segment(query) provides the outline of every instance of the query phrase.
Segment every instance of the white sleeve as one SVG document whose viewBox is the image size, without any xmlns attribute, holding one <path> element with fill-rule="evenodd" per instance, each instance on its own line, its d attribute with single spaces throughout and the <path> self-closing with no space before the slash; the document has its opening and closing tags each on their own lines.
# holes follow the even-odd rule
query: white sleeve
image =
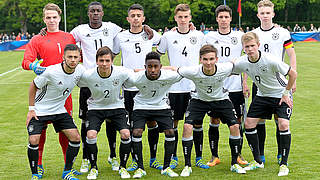
<svg viewBox="0 0 320 180">
<path fill-rule="evenodd" d="M 46 85 L 47 85 L 50 80 L 49 79 L 50 75 L 48 74 L 50 74 L 48 70 L 45 70 L 47 71 L 43 71 L 45 72 L 35 78 L 33 81 L 38 89 L 40 89 Z"/>
<path fill-rule="evenodd" d="M 132 73 L 124 83 L 124 87 L 128 88 L 136 86 L 135 85 L 135 84 L 138 73 Z"/>
<path fill-rule="evenodd" d="M 167 40 L 165 35 L 163 35 L 160 40 L 159 46 L 157 47 L 157 51 L 162 54 L 165 54 L 168 48 L 167 45 Z"/>
<path fill-rule="evenodd" d="M 118 36 L 120 35 L 118 34 L 113 40 L 113 51 L 116 55 L 120 53 L 120 40 Z"/>
<path fill-rule="evenodd" d="M 76 42 L 80 42 L 79 31 L 78 32 L 79 26 L 75 27 L 70 33 L 70 35 L 71 33 L 74 38 Z"/>
<path fill-rule="evenodd" d="M 290 66 L 284 62 L 282 61 L 274 61 L 275 64 L 274 69 L 275 72 L 279 72 L 283 75 L 286 76 L 288 73 L 290 69 Z"/>
<path fill-rule="evenodd" d="M 119 26 L 113 23 L 113 28 L 112 28 L 115 34 L 117 34 L 122 31 L 122 28 Z"/>
<path fill-rule="evenodd" d="M 237 74 L 241 74 L 243 72 L 242 67 L 241 59 L 237 58 L 234 63 L 232 73 Z"/>
<path fill-rule="evenodd" d="M 153 44 L 154 45 L 158 45 L 160 43 L 161 35 L 157 32 L 154 30 L 153 29 L 154 37 L 152 38 Z"/>
<path fill-rule="evenodd" d="M 78 87 L 88 87 L 86 79 L 87 77 L 85 72 L 81 77 L 78 83 L 77 84 Z"/>
<path fill-rule="evenodd" d="M 178 68 L 177 72 L 178 72 L 179 75 L 185 78 L 190 79 L 191 79 L 191 78 L 193 75 L 194 74 L 193 71 L 194 68 L 198 68 L 198 66 L 194 67 L 189 67 L 186 66 Z"/>
</svg>

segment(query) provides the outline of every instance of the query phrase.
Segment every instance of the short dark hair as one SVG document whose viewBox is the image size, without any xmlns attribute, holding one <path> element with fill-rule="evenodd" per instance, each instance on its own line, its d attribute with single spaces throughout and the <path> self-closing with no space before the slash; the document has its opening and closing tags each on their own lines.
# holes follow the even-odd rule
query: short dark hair
<svg viewBox="0 0 320 180">
<path fill-rule="evenodd" d="M 205 54 L 207 54 L 213 52 L 217 55 L 217 49 L 212 45 L 207 44 L 207 45 L 202 46 L 200 50 L 200 57 Z"/>
<path fill-rule="evenodd" d="M 97 5 L 101 6 L 103 9 L 103 6 L 100 2 L 94 1 L 95 2 L 91 2 L 88 6 L 88 10 L 89 10 L 90 6 Z"/>
<path fill-rule="evenodd" d="M 216 18 L 220 12 L 228 12 L 231 18 L 232 16 L 232 10 L 229 6 L 225 5 L 220 5 L 216 8 L 215 12 Z"/>
<path fill-rule="evenodd" d="M 105 55 L 109 55 L 110 53 L 112 62 L 114 58 L 114 54 L 109 47 L 105 46 L 104 46 L 100 48 L 99 48 L 96 53 L 96 62 L 98 59 L 98 57 Z"/>
<path fill-rule="evenodd" d="M 66 51 L 76 51 L 80 52 L 80 48 L 75 44 L 67 44 L 64 49 L 64 53 L 65 55 Z"/>
<path fill-rule="evenodd" d="M 160 59 L 160 54 L 156 52 L 152 51 L 153 52 L 149 52 L 146 56 L 145 61 L 146 64 L 148 60 L 155 59 L 159 60 L 159 62 L 161 62 Z"/>
<path fill-rule="evenodd" d="M 144 7 L 143 9 L 142 5 L 138 4 L 134 4 L 129 7 L 127 12 L 129 13 L 129 11 L 134 10 L 140 10 L 144 12 Z"/>
</svg>

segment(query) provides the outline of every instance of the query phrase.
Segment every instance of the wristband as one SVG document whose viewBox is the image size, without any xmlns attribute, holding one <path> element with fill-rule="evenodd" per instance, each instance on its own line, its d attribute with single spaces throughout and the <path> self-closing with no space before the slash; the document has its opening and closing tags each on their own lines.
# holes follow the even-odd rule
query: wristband
<svg viewBox="0 0 320 180">
<path fill-rule="evenodd" d="M 283 93 L 284 96 L 289 96 L 290 90 L 285 89 L 285 91 Z"/>
<path fill-rule="evenodd" d="M 34 110 L 35 110 L 35 106 L 29 106 L 29 111 Z"/>
</svg>

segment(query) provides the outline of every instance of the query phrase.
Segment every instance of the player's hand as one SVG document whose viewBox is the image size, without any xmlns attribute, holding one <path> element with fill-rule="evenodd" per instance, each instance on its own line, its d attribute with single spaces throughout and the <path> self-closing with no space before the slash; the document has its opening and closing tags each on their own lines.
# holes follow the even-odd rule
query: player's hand
<svg viewBox="0 0 320 180">
<path fill-rule="evenodd" d="M 177 29 L 177 27 L 174 27 L 169 30 L 171 31 L 176 31 Z"/>
<path fill-rule="evenodd" d="M 144 25 L 143 27 L 145 32 L 147 33 L 149 41 L 150 40 L 152 39 L 154 35 L 152 30 L 148 25 Z"/>
<path fill-rule="evenodd" d="M 292 87 L 292 94 L 296 92 L 296 83 L 295 81 Z"/>
<path fill-rule="evenodd" d="M 45 27 L 41 29 L 39 33 L 41 36 L 46 36 L 47 34 L 47 28 Z"/>
<path fill-rule="evenodd" d="M 30 110 L 27 115 L 26 124 L 27 127 L 29 123 L 32 118 L 36 118 L 34 119 L 39 120 L 37 116 L 36 115 L 35 110 Z"/>
<path fill-rule="evenodd" d="M 250 91 L 248 87 L 246 82 L 243 81 L 243 94 L 245 98 L 249 98 L 250 96 Z"/>
<path fill-rule="evenodd" d="M 41 60 L 37 60 L 32 63 L 30 63 L 29 68 L 29 69 L 34 71 L 36 75 L 39 75 L 43 73 L 46 69 L 46 67 L 43 67 L 39 65 L 43 62 L 42 58 Z"/>
<path fill-rule="evenodd" d="M 191 21 L 189 24 L 189 29 L 192 30 L 196 30 L 196 26 L 194 26 L 194 25 Z"/>
<path fill-rule="evenodd" d="M 292 110 L 293 106 L 293 103 L 291 99 L 290 99 L 288 95 L 283 95 L 279 103 L 279 107 L 283 102 L 286 103 Z"/>
</svg>

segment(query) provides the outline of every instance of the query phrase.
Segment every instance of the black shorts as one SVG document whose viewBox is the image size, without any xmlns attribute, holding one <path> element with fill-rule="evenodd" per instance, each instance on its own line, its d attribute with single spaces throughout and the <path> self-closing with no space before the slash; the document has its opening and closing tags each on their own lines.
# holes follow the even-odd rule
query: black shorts
<svg viewBox="0 0 320 180">
<path fill-rule="evenodd" d="M 164 130 L 171 129 L 173 129 L 173 120 L 170 109 L 156 110 L 142 110 L 138 109 L 133 111 L 133 129 L 140 129 L 140 128 L 144 130 L 145 129 L 145 125 L 147 121 L 156 121 L 158 125 L 160 132 Z"/>
<path fill-rule="evenodd" d="M 255 98 L 252 102 L 250 106 L 249 111 L 247 117 L 256 118 L 266 119 L 270 119 L 272 118 L 272 114 L 275 114 L 279 117 L 277 118 L 281 118 L 290 120 L 290 117 L 292 113 L 292 109 L 290 109 L 288 105 L 285 103 L 283 102 L 279 107 L 280 98 L 267 97 L 255 96 Z"/>
<path fill-rule="evenodd" d="M 87 116 L 88 106 L 87 101 L 91 95 L 90 89 L 86 87 L 82 87 L 81 89 L 80 87 L 79 105 L 79 118 L 83 120 L 86 120 Z"/>
<path fill-rule="evenodd" d="M 51 122 L 53 125 L 56 132 L 59 132 L 65 129 L 77 129 L 77 127 L 74 122 L 71 116 L 67 113 L 64 113 L 60 114 L 51 115 L 43 116 L 37 116 L 39 120 L 37 120 L 34 118 L 31 119 L 27 127 L 28 133 L 30 135 L 32 135 L 41 134 L 42 130 L 47 127 L 48 122 Z"/>
<path fill-rule="evenodd" d="M 132 113 L 134 104 L 134 100 L 133 99 L 139 91 L 129 91 L 125 90 L 123 91 L 124 93 L 124 102 L 126 111 L 130 114 Z"/>
<path fill-rule="evenodd" d="M 88 125 L 87 130 L 95 130 L 98 132 L 100 131 L 102 123 L 106 120 L 110 120 L 111 124 L 115 127 L 115 129 L 119 131 L 123 129 L 129 129 L 129 127 L 128 116 L 126 111 L 123 107 L 119 109 L 97 110 L 89 110 L 87 114 L 88 121 Z"/>
<path fill-rule="evenodd" d="M 242 117 L 244 111 L 245 101 L 244 96 L 242 92 L 229 92 L 229 97 L 233 105 L 236 112 L 237 117 Z M 211 110 L 209 114 L 207 114 L 211 117 L 214 117 L 215 119 L 215 115 L 212 112 Z"/>
<path fill-rule="evenodd" d="M 257 93 L 258 89 L 255 83 L 253 81 L 252 88 L 252 99 L 254 99 Z"/>
<path fill-rule="evenodd" d="M 169 100 L 172 111 L 174 121 L 175 120 L 183 120 L 184 118 L 185 113 L 187 109 L 187 107 L 191 98 L 191 97 L 190 93 L 169 93 Z"/>
<path fill-rule="evenodd" d="M 221 122 L 230 126 L 235 125 L 233 124 L 238 124 L 236 113 L 232 103 L 229 99 L 222 100 L 218 101 L 214 101 L 208 102 L 197 99 L 191 99 L 186 114 L 186 118 L 185 123 L 195 125 L 202 125 L 203 123 L 203 119 L 206 113 L 211 114 L 211 113 L 215 115 L 215 117 L 220 118 Z"/>
</svg>

